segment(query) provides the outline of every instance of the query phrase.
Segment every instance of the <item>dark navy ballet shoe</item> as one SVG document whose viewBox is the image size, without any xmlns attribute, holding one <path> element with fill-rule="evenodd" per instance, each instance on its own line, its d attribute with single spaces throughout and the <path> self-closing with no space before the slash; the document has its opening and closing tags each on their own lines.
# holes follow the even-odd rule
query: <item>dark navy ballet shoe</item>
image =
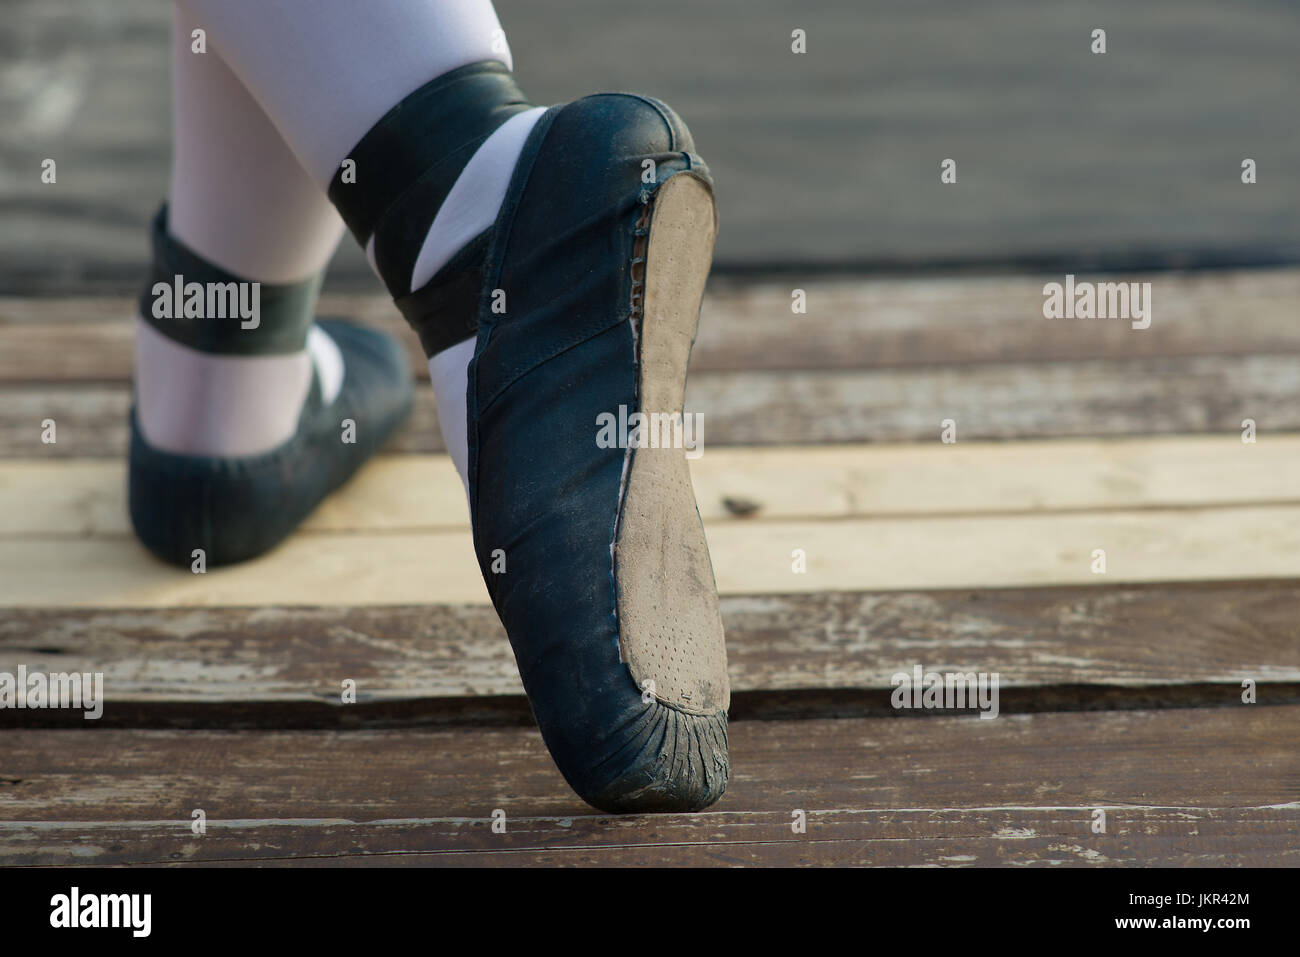
<svg viewBox="0 0 1300 957">
<path fill-rule="evenodd" d="M 729 778 L 727 723 L 729 692 L 723 629 L 709 554 L 681 442 L 641 448 L 638 434 L 602 441 L 601 428 L 639 414 L 681 419 L 687 368 L 717 229 L 712 180 L 681 118 L 659 101 L 628 94 L 599 94 L 553 108 L 539 119 L 524 148 L 502 207 L 477 266 L 453 262 L 429 284 L 433 290 L 464 288 L 463 269 L 475 270 L 477 343 L 468 378 L 469 483 L 476 552 L 491 598 L 507 630 L 528 696 L 546 744 L 569 784 L 588 803 L 611 812 L 692 811 L 707 807 L 722 796 Z M 417 328 L 420 310 L 405 310 Z"/>
<path fill-rule="evenodd" d="M 714 577 L 682 447 L 640 447 L 640 435 L 608 435 L 644 414 L 681 423 L 686 370 L 717 229 L 711 179 L 681 118 L 659 101 L 628 94 L 599 94 L 544 111 L 529 133 L 495 222 L 419 289 L 410 290 L 411 267 L 439 209 L 471 156 L 509 118 L 532 107 L 504 64 L 484 61 L 450 72 L 410 94 L 365 134 L 336 175 L 328 193 L 359 243 L 373 247 L 375 266 L 430 356 L 476 335 L 467 388 L 468 475 L 475 550 L 493 603 L 507 631 L 535 717 L 559 769 L 583 800 L 613 812 L 698 810 L 718 800 L 728 781 L 726 657 Z"/>
<path fill-rule="evenodd" d="M 345 322 L 325 320 L 317 323 L 338 345 L 346 366 L 341 389 L 331 404 L 324 406 L 315 376 L 294 437 L 274 450 L 254 456 L 224 458 L 172 453 L 152 447 L 143 436 L 132 409 L 128 486 L 130 515 L 138 539 L 158 557 L 173 564 L 190 566 L 201 548 L 207 565 L 215 566 L 248 560 L 266 552 L 286 538 L 328 494 L 342 485 L 381 446 L 409 414 L 414 394 L 408 361 L 400 344 L 392 337 Z"/>
</svg>

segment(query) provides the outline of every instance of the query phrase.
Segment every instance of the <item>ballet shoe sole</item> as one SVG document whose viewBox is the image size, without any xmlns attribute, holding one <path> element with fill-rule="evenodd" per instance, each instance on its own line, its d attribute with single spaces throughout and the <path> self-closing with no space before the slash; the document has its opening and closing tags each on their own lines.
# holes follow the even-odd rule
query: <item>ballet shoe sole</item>
<svg viewBox="0 0 1300 957">
<path fill-rule="evenodd" d="M 701 455 L 703 428 L 686 429 L 682 417 L 687 367 L 698 324 L 701 299 L 711 264 L 717 224 L 711 188 L 695 176 L 678 173 L 662 184 L 652 199 L 639 310 L 634 303 L 633 321 L 639 353 L 638 403 L 650 447 L 629 446 L 613 552 L 620 626 L 620 654 L 638 688 L 669 707 L 695 715 L 714 715 L 728 710 L 729 694 L 724 636 L 711 560 L 690 477 L 686 440 L 692 436 Z"/>
</svg>

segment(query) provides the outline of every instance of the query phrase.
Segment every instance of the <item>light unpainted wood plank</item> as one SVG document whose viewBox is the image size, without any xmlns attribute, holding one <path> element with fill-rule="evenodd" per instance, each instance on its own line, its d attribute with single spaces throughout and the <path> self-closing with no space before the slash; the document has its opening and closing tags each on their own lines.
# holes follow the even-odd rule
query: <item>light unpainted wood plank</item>
<svg viewBox="0 0 1300 957">
<path fill-rule="evenodd" d="M 707 523 L 785 519 L 1188 507 L 1300 501 L 1300 435 L 1267 436 L 1251 445 L 1232 437 L 1189 436 L 1107 440 L 774 448 L 717 448 L 689 462 L 701 514 Z M 112 536 L 130 532 L 125 506 L 125 470 L 123 464 L 96 460 L 28 460 L 0 462 L 0 537 Z M 387 456 L 374 460 L 340 493 L 330 497 L 304 524 L 304 531 L 377 531 L 467 527 L 469 519 L 464 488 L 448 457 L 440 455 Z"/>
<path fill-rule="evenodd" d="M 1277 685 L 1300 683 L 1300 627 L 1297 586 L 1287 581 L 1138 587 L 739 596 L 722 598 L 731 685 L 740 710 L 770 714 L 787 706 L 781 691 L 859 691 L 858 706 L 888 712 L 893 675 L 921 664 L 926 671 L 997 672 L 1002 689 L 1132 689 L 1146 700 L 1193 686 L 1213 686 L 1221 704 L 1238 700 L 1243 679 L 1255 680 L 1261 702 L 1274 703 Z M 159 704 L 271 706 L 264 723 L 289 722 L 294 705 L 338 705 L 342 679 L 353 679 L 361 704 L 482 698 L 511 715 L 519 715 L 522 687 L 509 645 L 494 612 L 486 606 L 424 605 L 399 607 L 151 609 L 17 609 L 0 614 L 0 671 L 104 673 L 107 724 L 157 714 Z"/>
<path fill-rule="evenodd" d="M 1128 511 L 970 516 L 721 523 L 707 529 L 718 588 L 724 594 L 1046 586 L 1050 585 L 1300 578 L 1300 505 L 1203 508 L 1171 511 Z M 0 540 L 0 607 L 136 607 L 292 604 L 377 605 L 431 602 L 478 603 L 487 601 L 467 529 L 420 532 L 364 533 L 330 532 L 296 536 L 259 560 L 197 574 L 161 564 L 131 538 Z M 1105 552 L 1105 574 L 1097 572 L 1098 549 Z"/>
<path fill-rule="evenodd" d="M 52 541 L 8 540 L 0 544 L 0 606 L 144 607 L 261 604 L 313 604 L 331 593 L 345 604 L 384 604 L 440 600 L 479 603 L 488 601 L 467 530 L 418 533 L 298 535 L 264 557 L 235 566 L 209 569 L 201 574 L 163 564 L 130 538 Z M 369 594 L 358 603 L 349 599 Z"/>
<path fill-rule="evenodd" d="M 554 852 L 708 843 L 725 856 L 727 846 L 789 842 L 793 858 L 824 853 L 828 860 L 945 863 L 1058 861 L 1078 863 L 1137 862 L 1147 851 L 1170 861 L 1295 862 L 1300 707 L 1243 706 L 1208 710 L 1004 716 L 994 721 L 960 718 L 733 723 L 730 735 L 734 774 L 729 791 L 715 808 L 701 814 L 612 817 L 594 812 L 568 791 L 533 728 L 343 732 L 16 731 L 7 733 L 3 769 L 6 825 L 0 828 L 0 859 L 9 864 L 130 863 L 326 856 Z M 194 808 L 204 809 L 209 831 L 200 839 L 189 830 Z M 798 836 L 789 828 L 796 808 L 808 813 L 808 833 Z M 490 815 L 498 807 L 507 813 L 506 833 L 493 834 Z M 1092 833 L 1095 809 L 1106 810 L 1106 834 Z M 922 849 L 931 839 L 952 852 L 935 856 Z"/>
<path fill-rule="evenodd" d="M 920 279 L 816 279 L 796 284 L 805 294 L 806 313 L 792 313 L 792 282 L 716 282 L 706 295 L 691 363 L 694 372 L 808 369 L 848 369 L 960 363 L 1300 352 L 1300 270 L 1292 268 L 1124 275 L 1124 282 L 1151 282 L 1155 310 L 1151 327 L 1135 331 L 1128 322 L 1107 320 L 1049 320 L 1042 317 L 1044 282 L 1063 280 L 1060 276 L 943 277 Z M 0 382 L 103 382 L 130 378 L 134 303 L 130 298 L 94 297 L 23 299 L 0 297 Z M 417 340 L 383 294 L 332 294 L 321 297 L 319 314 L 345 317 L 401 336 L 416 375 L 427 379 L 427 365 Z M 1115 279 L 1081 274 L 1078 281 Z"/>
<path fill-rule="evenodd" d="M 50 461 L 0 459 L 0 537 L 120 536 L 132 534 L 127 509 L 127 474 L 125 462 L 65 459 Z M 470 527 L 465 489 L 448 455 L 385 455 L 370 462 L 343 489 L 328 498 L 302 525 L 303 535 L 317 531 L 375 531 Z"/>
<path fill-rule="evenodd" d="M 872 589 L 1003 587 L 1266 578 L 1300 578 L 1300 506 L 1193 509 L 1169 512 L 1118 512 L 802 522 L 740 523 L 712 528 L 709 535 L 720 590 L 730 593 Z M 1098 549 L 1105 552 L 1105 574 L 1094 571 Z M 806 571 L 796 571 L 796 560 L 806 562 Z"/>
<path fill-rule="evenodd" d="M 1243 419 L 1251 418 L 1262 435 L 1300 431 L 1300 362 L 1290 355 L 1110 359 L 1056 363 L 1010 363 L 856 371 L 706 372 L 692 376 L 687 389 L 686 409 L 704 415 L 704 448 L 738 445 L 753 446 L 870 442 L 938 442 L 945 419 L 955 420 L 958 441 L 1196 433 L 1241 434 Z M 119 457 L 127 447 L 128 388 L 124 385 L 52 385 L 0 387 L 0 457 Z M 413 418 L 388 447 L 394 452 L 443 452 L 431 390 L 418 389 Z M 43 444 L 41 422 L 50 417 L 58 423 L 57 443 Z"/>
</svg>

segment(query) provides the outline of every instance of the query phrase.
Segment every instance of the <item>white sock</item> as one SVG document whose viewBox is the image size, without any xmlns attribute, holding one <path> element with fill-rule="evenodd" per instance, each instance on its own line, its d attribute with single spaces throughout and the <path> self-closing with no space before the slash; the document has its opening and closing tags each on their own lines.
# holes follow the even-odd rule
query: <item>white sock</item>
<svg viewBox="0 0 1300 957">
<path fill-rule="evenodd" d="M 192 53 L 190 33 L 201 25 L 178 6 L 173 18 L 172 85 L 173 155 L 168 216 L 169 230 L 174 237 L 226 271 L 264 283 L 291 283 L 318 273 L 332 257 L 344 230 L 343 221 L 260 106 L 211 44 L 206 53 Z"/>
<path fill-rule="evenodd" d="M 359 7 L 355 0 L 315 0 L 307 11 L 297 4 L 249 0 L 177 0 L 209 31 L 209 38 L 269 116 L 322 191 L 355 145 L 392 106 L 427 82 L 450 71 L 478 61 L 496 60 L 512 66 L 510 53 L 490 0 L 377 0 Z M 539 108 L 512 116 L 481 145 L 461 173 L 432 223 L 413 269 L 411 288 L 420 288 L 466 243 L 493 224 L 526 137 L 545 109 Z M 445 444 L 464 482 L 467 475 L 465 389 L 473 339 L 433 356 L 429 363 Z"/>
<path fill-rule="evenodd" d="M 460 476 L 468 494 L 467 399 L 467 366 L 475 351 L 476 339 L 470 338 L 431 357 L 428 364 L 435 395 L 439 423 L 445 446 Z"/>
<path fill-rule="evenodd" d="M 492 225 L 502 203 L 520 153 L 528 134 L 545 110 L 541 107 L 515 115 L 494 132 L 478 149 L 462 171 L 437 214 L 414 266 L 411 285 L 414 290 L 426 283 L 468 242 Z M 467 366 L 474 353 L 476 339 L 468 339 L 431 357 L 428 363 L 444 444 L 468 492 L 467 405 Z"/>
<path fill-rule="evenodd" d="M 418 289 L 426 283 L 466 244 L 492 225 L 495 221 L 523 146 L 534 125 L 546 111 L 543 106 L 514 115 L 499 127 L 475 152 L 457 178 L 432 223 L 413 269 L 411 288 Z"/>
<path fill-rule="evenodd" d="M 316 365 L 325 404 L 332 402 L 342 385 L 345 364 L 336 344 L 322 331 L 314 327 L 309 333 L 307 349 L 299 353 L 256 356 L 233 356 L 203 352 L 169 339 L 140 318 L 136 324 L 136 414 L 145 439 L 156 448 L 175 453 L 229 457 L 254 455 L 271 450 L 294 436 Z"/>
<path fill-rule="evenodd" d="M 343 233 L 343 222 L 263 111 L 214 49 L 200 55 L 191 51 L 191 32 L 198 24 L 177 8 L 173 26 L 173 159 L 168 218 L 168 233 L 207 260 L 248 280 L 272 283 L 296 282 L 322 270 Z M 207 353 L 176 343 L 141 321 L 137 323 L 135 394 L 137 415 L 144 437 L 152 446 L 172 452 L 218 456 L 252 455 L 270 450 L 294 436 L 315 366 L 327 404 L 338 394 L 345 370 L 340 350 L 324 332 L 313 327 L 302 352 L 268 356 L 242 356 Z"/>
</svg>

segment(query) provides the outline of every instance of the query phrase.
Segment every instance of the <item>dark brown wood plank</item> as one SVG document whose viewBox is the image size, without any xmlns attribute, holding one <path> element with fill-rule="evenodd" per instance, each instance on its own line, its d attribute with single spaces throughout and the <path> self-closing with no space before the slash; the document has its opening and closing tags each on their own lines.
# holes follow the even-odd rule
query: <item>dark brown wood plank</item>
<svg viewBox="0 0 1300 957">
<path fill-rule="evenodd" d="M 1261 433 L 1300 430 L 1300 361 L 1289 355 L 1244 356 L 1109 360 L 1063 363 L 999 364 L 844 372 L 712 372 L 693 376 L 687 390 L 687 409 L 705 415 L 705 445 L 778 445 L 865 442 L 938 442 L 943 419 L 955 419 L 959 441 L 1219 432 L 1239 436 L 1243 418 L 1254 418 Z M 126 452 L 129 389 L 124 384 L 104 386 L 11 386 L 0 388 L 0 457 L 115 457 Z M 390 452 L 443 452 L 431 390 L 420 389 L 413 418 L 390 445 Z M 48 417 L 58 422 L 58 443 L 43 445 L 41 423 Z"/>
<path fill-rule="evenodd" d="M 1006 710 L 1235 701 L 1245 678 L 1256 681 L 1263 702 L 1286 700 L 1300 684 L 1300 625 L 1295 582 L 1231 582 L 1109 588 L 1081 587 L 932 592 L 789 594 L 722 598 L 736 717 L 747 718 L 796 713 L 888 713 L 892 674 L 921 665 L 928 671 L 998 672 Z M 327 727 L 385 720 L 528 721 L 518 673 L 503 631 L 491 607 L 437 605 L 392 607 L 90 610 L 13 609 L 0 612 L 0 671 L 102 672 L 105 676 L 107 724 L 249 722 L 275 727 Z M 0 723 L 31 722 L 67 717 L 50 711 L 0 713 Z M 340 684 L 344 677 L 357 681 L 359 710 L 338 705 Z"/>
<path fill-rule="evenodd" d="M 1215 709 L 955 718 L 734 723 L 731 731 L 734 781 L 720 804 L 701 814 L 611 818 L 588 809 L 566 789 L 533 728 L 356 732 L 9 731 L 0 765 L 0 796 L 7 824 L 0 827 L 0 861 L 12 864 L 103 863 L 350 857 L 376 853 L 428 864 L 424 855 L 463 854 L 444 863 L 492 863 L 488 855 L 508 850 L 516 860 L 605 860 L 718 861 L 905 863 L 1141 862 L 1151 856 L 1172 863 L 1295 863 L 1300 812 L 1300 707 L 1243 706 Z M 200 807 L 207 814 L 208 835 L 190 833 L 191 812 Z M 498 808 L 506 812 L 506 834 L 492 833 L 490 816 Z M 793 811 L 808 813 L 807 834 L 792 832 Z M 1096 808 L 1106 810 L 1106 834 L 1092 834 Z M 690 856 L 664 845 L 708 845 Z"/>
<path fill-rule="evenodd" d="M 947 867 L 1031 866 L 1296 866 L 1300 855 L 1292 837 L 1300 823 L 1300 808 L 1191 808 L 1109 807 L 1104 834 L 1092 834 L 1093 809 L 809 811 L 804 835 L 790 832 L 791 816 L 780 812 L 735 812 L 643 819 L 538 818 L 508 821 L 505 834 L 491 834 L 491 818 L 362 824 L 329 822 L 210 822 L 203 837 L 191 834 L 185 821 L 168 824 L 62 822 L 41 826 L 0 824 L 0 865 L 17 866 L 64 862 L 67 848 L 78 847 L 96 864 L 178 864 L 288 866 L 490 867 L 509 866 L 914 866 Z"/>
<path fill-rule="evenodd" d="M 1300 353 L 1300 269 L 1260 270 L 1123 277 L 1125 281 L 1150 281 L 1158 310 L 1150 328 L 1136 332 L 1124 321 L 1044 320 L 1042 285 L 1054 277 L 1032 276 L 897 280 L 816 280 L 798 285 L 806 295 L 807 313 L 791 313 L 792 283 L 716 281 L 706 296 L 692 360 L 693 372 L 887 368 L 979 362 L 1079 361 L 1091 359 Z M 130 378 L 133 300 L 83 296 L 71 299 L 0 299 L 0 382 L 107 382 Z M 322 297 L 320 314 L 342 316 L 401 336 L 416 376 L 427 378 L 427 364 L 417 341 L 385 296 L 336 294 Z"/>
</svg>

